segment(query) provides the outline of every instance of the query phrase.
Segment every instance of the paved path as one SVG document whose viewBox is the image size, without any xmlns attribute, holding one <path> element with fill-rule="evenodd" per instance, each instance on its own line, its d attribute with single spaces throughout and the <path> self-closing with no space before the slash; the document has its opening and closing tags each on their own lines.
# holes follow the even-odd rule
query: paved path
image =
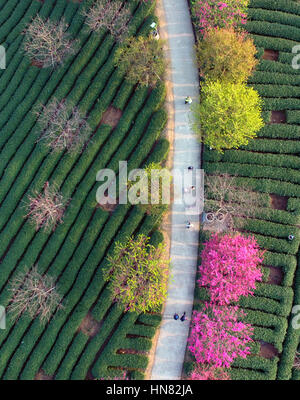
<svg viewBox="0 0 300 400">
<path fill-rule="evenodd" d="M 181 376 L 189 330 L 189 322 L 192 310 L 197 264 L 199 225 L 199 215 L 188 215 L 184 205 L 172 205 L 171 248 L 172 276 L 169 286 L 168 297 L 166 303 L 152 370 L 151 379 L 180 380 Z M 182 170 L 192 165 L 196 168 L 200 168 L 200 146 L 189 126 L 189 106 L 184 104 L 184 99 L 188 95 L 195 99 L 198 97 L 199 89 L 198 72 L 194 64 L 194 38 L 187 0 L 163 0 L 165 19 L 170 51 L 174 102 L 175 127 L 174 140 L 173 167 Z M 174 320 L 172 315 L 176 312 L 181 315 L 186 310 L 188 320 L 184 322 Z M 186 229 L 185 225 L 188 219 L 195 225 L 192 230 Z"/>
</svg>

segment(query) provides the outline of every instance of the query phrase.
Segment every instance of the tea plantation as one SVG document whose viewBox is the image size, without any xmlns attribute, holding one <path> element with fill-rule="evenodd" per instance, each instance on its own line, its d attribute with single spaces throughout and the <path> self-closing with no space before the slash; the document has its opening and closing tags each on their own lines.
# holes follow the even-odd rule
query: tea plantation
<svg viewBox="0 0 300 400">
<path fill-rule="evenodd" d="M 109 168 L 118 173 L 119 161 L 127 160 L 129 170 L 153 162 L 161 162 L 167 155 L 169 142 L 161 136 L 167 117 L 164 107 L 165 89 L 162 83 L 152 89 L 131 85 L 114 65 L 114 55 L 118 45 L 107 31 L 91 33 L 86 27 L 82 9 L 91 5 L 93 1 L 76 2 L 65 0 L 0 0 L 0 43 L 5 47 L 7 68 L 0 72 L 0 304 L 6 306 L 10 301 L 9 281 L 28 266 L 37 265 L 39 272 L 55 278 L 57 290 L 63 297 L 63 308 L 54 313 L 48 323 L 42 324 L 38 318 L 32 319 L 26 312 L 15 322 L 7 315 L 7 328 L 0 331 L 0 380 L 32 380 L 39 377 L 51 379 L 98 379 L 127 371 L 131 379 L 143 378 L 153 337 L 161 319 L 161 314 L 147 314 L 125 313 L 116 303 L 112 303 L 108 283 L 103 280 L 102 271 L 114 243 L 134 234 L 141 233 L 151 236 L 152 244 L 158 244 L 163 238 L 157 230 L 158 218 L 144 214 L 139 207 L 128 205 L 119 205 L 109 212 L 96 203 L 97 182 L 96 175 L 100 169 Z M 298 205 L 296 152 L 297 122 L 297 111 L 291 111 L 288 117 L 291 123 L 286 130 L 268 130 L 256 144 L 266 152 L 274 142 L 275 155 L 270 154 L 269 168 L 256 166 L 268 178 L 263 187 L 294 197 L 289 199 L 289 212 L 270 212 L 270 222 L 265 223 L 266 232 L 280 238 L 264 238 L 270 249 L 270 263 L 282 266 L 285 272 L 284 286 L 280 287 L 262 285 L 260 295 L 265 297 L 265 306 L 260 317 L 263 326 L 273 326 L 281 333 L 274 336 L 269 328 L 260 328 L 259 336 L 265 335 L 280 348 L 284 339 L 288 313 L 293 297 L 292 283 L 299 239 L 291 246 L 279 237 L 296 228 L 287 226 L 293 220 Z M 52 152 L 38 139 L 40 132 L 34 110 L 37 104 L 46 104 L 54 97 L 59 100 L 68 99 L 85 113 L 92 132 L 89 143 L 82 153 Z M 80 43 L 76 52 L 55 70 L 36 66 L 23 54 L 24 28 L 36 15 L 58 21 L 64 18 L 69 25 L 68 33 Z M 29 193 L 40 192 L 47 181 L 56 184 L 65 198 L 71 199 L 65 213 L 64 220 L 53 232 L 38 231 L 26 218 L 25 203 Z M 129 30 L 131 35 L 148 35 L 153 17 L 153 3 L 127 0 L 132 14 Z M 263 66 L 257 76 L 290 79 L 283 87 L 287 92 L 291 86 L 296 90 L 295 75 L 282 74 L 281 70 L 289 68 L 286 52 L 291 41 L 283 39 L 273 44 L 280 47 L 282 60 L 275 75 L 268 73 L 273 64 Z M 101 119 L 108 108 L 118 111 L 120 118 L 115 127 Z M 296 99 L 275 99 L 266 109 L 285 106 L 287 102 L 297 110 Z M 242 169 L 248 152 L 236 152 L 234 157 L 239 157 L 237 166 Z M 282 154 L 280 144 L 282 139 L 288 139 L 289 155 Z M 286 182 L 274 179 L 274 162 Z M 271 376 L 276 369 L 277 360 L 264 367 Z M 268 307 L 276 302 L 278 315 L 267 315 Z M 207 168 L 218 168 L 217 160 L 209 159 L 207 153 Z M 297 31 L 296 22 L 287 16 L 279 27 L 292 23 Z M 280 369 L 291 370 L 287 361 L 282 358 Z M 226 168 L 232 165 L 231 153 L 226 153 Z M 267 139 L 268 133 L 277 139 Z M 286 341 L 297 339 L 287 336 Z"/>
<path fill-rule="evenodd" d="M 254 326 L 254 344 L 252 348 L 252 354 L 245 359 L 237 359 L 230 370 L 231 379 L 252 379 L 272 380 L 300 379 L 300 372 L 293 367 L 300 336 L 300 330 L 293 329 L 291 307 L 300 303 L 300 277 L 299 254 L 300 232 L 300 163 L 299 159 L 300 117 L 300 81 L 299 70 L 292 67 L 292 60 L 295 55 L 292 51 L 293 47 L 298 44 L 300 35 L 300 4 L 294 1 L 280 0 L 251 0 L 248 12 L 248 21 L 245 27 L 252 37 L 258 50 L 259 64 L 248 83 L 256 89 L 263 98 L 263 116 L 266 124 L 255 139 L 250 141 L 248 145 L 238 150 L 227 150 L 222 154 L 204 148 L 204 168 L 207 173 L 227 173 L 238 176 L 238 182 L 261 193 L 261 207 L 256 213 L 255 218 L 248 219 L 244 230 L 253 234 L 262 248 L 267 250 L 264 260 L 264 281 L 258 284 L 254 295 L 241 299 L 240 304 L 247 314 L 246 321 Z M 205 299 L 205 292 L 201 289 L 196 289 L 196 299 Z M 288 235 L 294 235 L 294 240 L 288 241 Z M 277 278 L 273 275 L 277 270 Z M 203 240 L 207 237 L 203 234 Z"/>
</svg>

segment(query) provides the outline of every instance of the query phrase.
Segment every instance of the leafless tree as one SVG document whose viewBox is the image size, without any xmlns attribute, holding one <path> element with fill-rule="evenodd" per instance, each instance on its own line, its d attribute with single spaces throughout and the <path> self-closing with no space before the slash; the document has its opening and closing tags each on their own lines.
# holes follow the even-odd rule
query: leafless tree
<svg viewBox="0 0 300 400">
<path fill-rule="evenodd" d="M 27 27 L 24 31 L 25 39 L 24 49 L 28 56 L 43 67 L 54 67 L 62 63 L 67 56 L 74 53 L 76 49 L 76 45 L 77 41 L 72 39 L 70 35 L 67 32 L 68 25 L 64 19 L 57 21 L 51 21 L 50 19 L 44 20 L 38 14 Z"/>
<path fill-rule="evenodd" d="M 38 106 L 39 111 L 35 112 L 38 117 L 38 123 L 43 131 L 39 140 L 43 140 L 53 150 L 61 151 L 65 149 L 71 152 L 81 151 L 88 139 L 91 132 L 91 128 L 87 122 L 85 117 L 77 107 L 64 100 L 59 101 L 55 98 L 46 106 L 42 105 Z"/>
<path fill-rule="evenodd" d="M 103 28 L 107 29 L 111 34 L 117 41 L 121 41 L 127 36 L 128 32 L 128 24 L 131 15 L 130 11 L 127 6 L 125 6 L 123 1 L 115 0 L 97 0 L 97 1 L 92 8 L 84 10 L 83 14 L 86 18 L 86 23 L 91 31 L 99 32 Z"/>
<path fill-rule="evenodd" d="M 9 289 L 12 294 L 12 298 L 7 310 L 10 312 L 14 318 L 19 318 L 24 312 L 28 312 L 31 317 L 34 318 L 39 317 L 42 322 L 48 321 L 56 309 L 62 308 L 61 302 L 62 298 L 57 292 L 54 279 L 50 276 L 46 275 L 41 275 L 38 271 L 37 265 L 32 268 L 21 272 L 11 279 Z"/>
<path fill-rule="evenodd" d="M 26 217 L 28 217 L 36 227 L 36 231 L 43 227 L 46 230 L 52 230 L 54 231 L 57 225 L 62 222 L 64 213 L 67 203 L 67 201 L 63 198 L 62 194 L 58 191 L 55 185 L 52 185 L 50 188 L 49 182 L 45 182 L 43 193 L 34 192 L 34 196 L 28 196 L 29 206 L 29 211 Z"/>
<path fill-rule="evenodd" d="M 255 210 L 261 206 L 258 193 L 244 187 L 236 185 L 235 181 L 235 177 L 228 174 L 224 174 L 220 175 L 207 175 L 205 184 L 206 186 L 206 192 L 213 201 L 209 200 L 206 200 L 206 208 L 216 216 L 223 215 L 229 229 L 233 229 L 234 225 L 239 225 L 235 227 L 242 228 L 242 219 L 248 218 L 254 215 Z M 241 217 L 240 223 L 234 222 L 234 217 Z"/>
</svg>

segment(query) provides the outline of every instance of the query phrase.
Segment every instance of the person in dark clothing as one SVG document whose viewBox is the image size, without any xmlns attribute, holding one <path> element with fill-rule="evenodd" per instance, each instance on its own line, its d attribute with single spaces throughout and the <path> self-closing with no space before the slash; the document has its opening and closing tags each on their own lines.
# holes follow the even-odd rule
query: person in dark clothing
<svg viewBox="0 0 300 400">
<path fill-rule="evenodd" d="M 179 318 L 179 316 L 176 312 L 173 317 L 175 319 L 173 320 L 178 320 Z"/>
<path fill-rule="evenodd" d="M 184 312 L 180 319 L 183 323 L 186 319 L 186 312 Z"/>
</svg>

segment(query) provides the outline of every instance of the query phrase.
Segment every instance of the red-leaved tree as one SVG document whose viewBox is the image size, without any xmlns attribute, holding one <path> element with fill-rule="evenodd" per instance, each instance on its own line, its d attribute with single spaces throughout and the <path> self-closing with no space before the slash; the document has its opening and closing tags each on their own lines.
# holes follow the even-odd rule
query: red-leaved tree
<svg viewBox="0 0 300 400">
<path fill-rule="evenodd" d="M 191 323 L 191 329 L 190 336 L 188 340 L 188 347 L 191 353 L 195 358 L 197 363 L 202 364 L 209 364 L 211 368 L 229 368 L 235 358 L 240 357 L 244 358 L 251 353 L 248 344 L 252 341 L 251 336 L 253 332 L 252 326 L 241 321 L 244 314 L 237 306 L 219 306 L 212 304 L 206 303 L 202 312 L 194 311 Z"/>
<path fill-rule="evenodd" d="M 212 304 L 216 303 L 220 305 L 228 304 L 239 300 L 240 296 L 247 296 L 252 293 L 256 286 L 256 281 L 262 281 L 262 273 L 259 265 L 263 260 L 263 253 L 260 249 L 254 237 L 250 236 L 247 237 L 240 234 L 234 236 L 213 234 L 210 239 L 204 244 L 204 248 L 201 255 L 202 263 L 199 267 L 200 277 L 198 281 L 200 287 L 203 286 L 208 288 Z"/>
<path fill-rule="evenodd" d="M 213 0 L 194 0 L 192 3 L 192 11 L 195 21 L 196 28 L 202 33 L 211 28 L 222 27 L 232 27 L 237 28 L 243 25 L 247 22 L 247 6 L 250 0 L 227 0 L 223 1 Z"/>
</svg>

